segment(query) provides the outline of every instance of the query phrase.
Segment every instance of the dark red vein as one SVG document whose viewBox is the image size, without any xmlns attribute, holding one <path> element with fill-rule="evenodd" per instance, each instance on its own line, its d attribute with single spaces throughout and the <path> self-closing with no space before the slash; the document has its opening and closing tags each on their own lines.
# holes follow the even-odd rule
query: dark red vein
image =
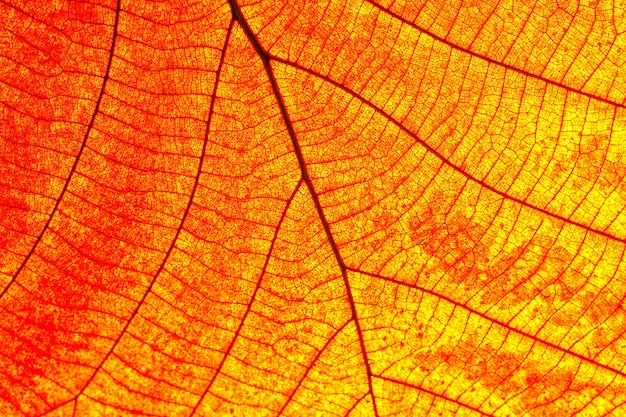
<svg viewBox="0 0 626 417">
<path fill-rule="evenodd" d="M 335 332 L 326 342 L 324 346 L 320 348 L 320 349 L 311 363 L 307 368 L 305 372 L 300 379 L 283 405 L 277 416 L 281 416 L 284 411 L 293 398 L 315 364 L 319 359 L 324 351 L 327 349 L 330 344 L 343 330 L 352 320 L 351 318 L 339 328 Z"/>
<path fill-rule="evenodd" d="M 375 398 L 373 394 L 372 379 L 372 373 L 359 322 L 355 304 L 350 285 L 348 280 L 346 266 L 341 256 L 337 245 L 331 232 L 329 224 L 326 218 L 306 165 L 305 161 L 290 118 L 285 105 L 270 63 L 272 56 L 262 48 L 259 42 L 243 16 L 235 0 L 229 0 L 234 18 L 239 22 L 252 45 L 262 61 L 273 91 L 292 142 L 295 151 L 302 175 L 303 180 L 307 186 L 328 240 L 341 271 L 348 298 L 353 319 L 357 328 L 358 337 L 367 373 L 369 389 L 372 394 L 372 399 L 375 415 L 378 416 Z"/>
<path fill-rule="evenodd" d="M 163 270 L 174 248 L 191 208 L 198 187 L 207 146 L 212 117 L 214 112 L 214 106 L 219 79 L 228 43 L 233 25 L 233 21 L 228 28 L 221 57 L 216 72 L 216 77 L 207 120 L 203 146 L 199 159 L 197 171 L 194 184 L 185 210 L 181 219 L 175 235 L 158 269 L 140 300 L 131 314 L 122 330 L 90 377 L 85 383 L 83 387 L 74 397 L 77 398 L 84 393 L 86 389 L 93 380 L 98 372 L 111 355 L 123 336 L 127 331 L 134 318 L 150 293 L 160 274 Z"/>
<path fill-rule="evenodd" d="M 112 39 L 108 62 L 101 88 L 92 116 L 82 142 L 64 186 L 49 216 L 47 221 L 33 245 L 9 283 L 5 287 L 0 294 L 0 299 L 3 297 L 22 271 L 29 260 L 34 253 L 44 234 L 48 229 L 53 219 L 68 188 L 70 182 L 75 172 L 83 152 L 86 146 L 87 140 L 93 128 L 94 122 L 98 113 L 101 102 L 104 95 L 106 86 L 109 79 L 109 75 L 113 59 L 116 41 L 118 34 L 118 29 L 121 6 L 121 0 L 117 0 L 117 4 L 115 12 L 115 22 L 114 22 Z"/>
<path fill-rule="evenodd" d="M 530 209 L 536 211 L 565 223 L 573 225 L 615 241 L 622 243 L 626 243 L 626 239 L 618 237 L 606 232 L 583 224 L 551 212 L 531 204 L 524 200 L 511 196 L 500 190 L 471 175 L 452 163 L 435 149 L 404 126 L 370 101 L 360 96 L 360 95 L 328 77 L 300 65 L 272 55 L 268 55 L 270 60 L 273 60 L 300 70 L 325 81 L 360 100 L 396 126 L 405 133 L 410 136 L 420 145 L 436 157 L 443 163 L 473 182 L 505 199 L 512 201 Z"/>
<path fill-rule="evenodd" d="M 349 417 L 353 410 L 357 408 L 360 403 L 369 395 L 369 396 L 373 397 L 373 394 L 368 392 L 369 393 L 366 393 L 357 400 L 347 411 L 344 415 L 343 417 Z"/>
<path fill-rule="evenodd" d="M 388 277 L 373 273 L 362 271 L 356 268 L 348 267 L 346 269 L 353 272 L 366 275 L 399 285 L 411 288 L 428 294 L 438 298 L 465 310 L 486 320 L 530 339 L 536 342 L 544 345 L 563 353 L 574 357 L 580 360 L 594 365 L 618 375 L 622 377 L 626 377 L 626 372 L 616 369 L 574 352 L 550 342 L 541 339 L 535 336 L 513 327 L 506 323 L 490 317 L 483 313 L 467 306 L 444 295 L 417 285 L 404 282 Z"/>
<path fill-rule="evenodd" d="M 488 414 L 476 408 L 453 399 L 445 397 L 445 396 L 415 385 L 405 382 L 391 378 L 380 376 L 374 376 L 377 378 L 386 381 L 405 386 L 406 387 L 418 390 L 442 399 L 456 404 L 462 407 L 473 411 L 479 413 L 484 416 L 493 417 L 491 414 Z"/>
<path fill-rule="evenodd" d="M 211 380 L 198 400 L 189 416 L 190 417 L 194 415 L 205 397 L 210 390 L 221 371 L 228 357 L 238 338 L 246 320 L 252 308 L 253 303 L 260 288 L 270 260 L 278 235 L 291 203 L 293 200 L 301 185 L 303 180 L 300 180 L 286 203 L 280 219 L 276 226 L 272 240 L 266 258 L 249 303 L 236 331 L 226 351 L 223 356 L 221 361 Z"/>
<path fill-rule="evenodd" d="M 476 58 L 518 73 L 528 77 L 536 79 L 546 83 L 584 96 L 619 108 L 626 108 L 624 104 L 618 103 L 605 98 L 581 91 L 569 86 L 533 73 L 520 69 L 477 53 L 469 49 L 457 45 L 421 27 L 386 8 L 383 7 L 372 0 L 364 0 L 368 3 L 405 24 L 434 39 L 448 46 L 453 49 L 466 53 Z"/>
</svg>

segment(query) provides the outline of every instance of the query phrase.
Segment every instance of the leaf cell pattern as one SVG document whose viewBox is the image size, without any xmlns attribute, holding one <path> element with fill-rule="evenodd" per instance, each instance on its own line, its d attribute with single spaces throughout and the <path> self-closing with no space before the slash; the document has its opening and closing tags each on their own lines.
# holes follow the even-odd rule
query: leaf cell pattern
<svg viewBox="0 0 626 417">
<path fill-rule="evenodd" d="M 626 4 L 622 1 L 568 2 L 348 0 L 343 2 L 321 1 L 230 0 L 149 2 L 120 0 L 66 1 L 0 3 L 0 115 L 0 415 L 5 416 L 446 416 L 626 416 L 626 265 L 626 156 Z"/>
</svg>

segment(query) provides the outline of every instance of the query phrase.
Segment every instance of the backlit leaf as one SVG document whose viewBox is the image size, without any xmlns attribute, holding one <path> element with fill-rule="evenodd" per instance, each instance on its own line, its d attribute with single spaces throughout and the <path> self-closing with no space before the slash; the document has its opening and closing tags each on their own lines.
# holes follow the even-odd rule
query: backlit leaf
<svg viewBox="0 0 626 417">
<path fill-rule="evenodd" d="M 100 416 L 626 416 L 626 269 L 624 258 L 626 239 L 626 19 L 624 2 L 490 1 L 320 1 L 230 0 L 152 2 L 119 0 L 94 0 L 90 3 L 63 1 L 0 3 L 0 296 L 0 416 Z"/>
</svg>

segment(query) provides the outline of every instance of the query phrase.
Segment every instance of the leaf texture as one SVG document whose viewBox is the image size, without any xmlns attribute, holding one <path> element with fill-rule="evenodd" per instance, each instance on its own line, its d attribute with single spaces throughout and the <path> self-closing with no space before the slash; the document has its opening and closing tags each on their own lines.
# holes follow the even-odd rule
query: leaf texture
<svg viewBox="0 0 626 417">
<path fill-rule="evenodd" d="M 626 6 L 623 2 L 487 1 L 289 1 L 263 0 L 132 2 L 121 0 L 2 3 L 0 50 L 0 308 L 0 416 L 101 416 L 598 416 L 626 416 L 626 277 L 624 261 L 626 238 L 626 71 Z"/>
</svg>

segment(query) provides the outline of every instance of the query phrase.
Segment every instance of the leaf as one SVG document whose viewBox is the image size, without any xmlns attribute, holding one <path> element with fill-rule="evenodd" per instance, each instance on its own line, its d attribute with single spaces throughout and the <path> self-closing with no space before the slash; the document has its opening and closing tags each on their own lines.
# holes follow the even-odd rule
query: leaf
<svg viewBox="0 0 626 417">
<path fill-rule="evenodd" d="M 619 416 L 626 413 L 625 227 L 626 175 L 624 48 L 624 3 L 490 2 L 310 1 L 150 2 L 104 1 L 1 4 L 1 112 L 0 331 L 0 416 L 405 416 Z"/>
</svg>

